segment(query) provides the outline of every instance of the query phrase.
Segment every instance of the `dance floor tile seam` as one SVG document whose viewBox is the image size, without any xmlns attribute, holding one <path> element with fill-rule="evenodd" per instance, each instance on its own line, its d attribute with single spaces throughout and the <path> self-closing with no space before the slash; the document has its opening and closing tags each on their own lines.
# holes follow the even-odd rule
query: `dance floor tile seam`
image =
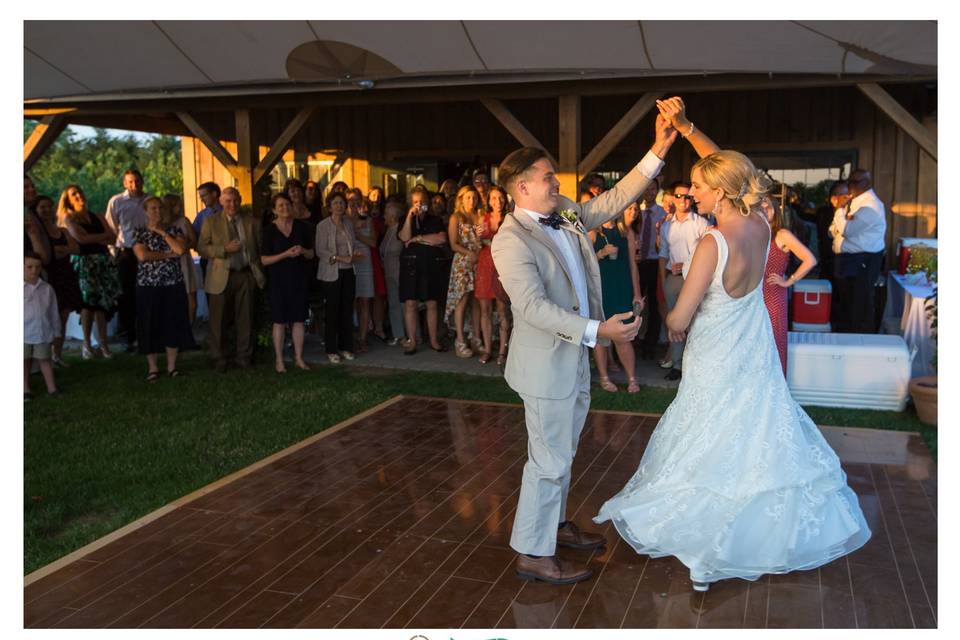
<svg viewBox="0 0 960 640">
<path fill-rule="evenodd" d="M 608 539 L 608 548 L 587 552 L 559 550 L 562 557 L 595 570 L 591 581 L 560 587 L 517 580 L 509 541 L 527 449 L 522 407 L 514 405 L 404 397 L 312 438 L 171 505 L 137 526 L 41 571 L 23 587 L 25 627 L 412 628 L 797 628 L 936 627 L 936 468 L 916 434 L 822 427 L 838 454 L 874 535 L 864 548 L 818 569 L 745 581 L 722 581 L 705 594 L 692 592 L 687 569 L 674 558 L 639 557 L 608 522 L 598 528 L 589 519 L 634 475 L 658 416 L 591 411 L 581 437 L 569 492 L 568 517 L 586 528 L 601 531 Z"/>
</svg>

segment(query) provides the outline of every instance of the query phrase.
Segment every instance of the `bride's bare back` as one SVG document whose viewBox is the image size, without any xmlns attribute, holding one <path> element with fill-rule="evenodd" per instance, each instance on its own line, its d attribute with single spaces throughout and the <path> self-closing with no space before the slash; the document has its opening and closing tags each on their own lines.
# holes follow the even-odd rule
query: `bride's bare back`
<svg viewBox="0 0 960 640">
<path fill-rule="evenodd" d="M 762 283 L 767 255 L 769 247 L 770 229 L 766 221 L 762 219 L 758 213 L 754 212 L 747 216 L 729 215 L 718 221 L 718 229 L 724 236 L 729 252 L 726 266 L 722 275 L 723 286 L 728 295 L 733 298 L 739 298 L 748 294 Z"/>
</svg>

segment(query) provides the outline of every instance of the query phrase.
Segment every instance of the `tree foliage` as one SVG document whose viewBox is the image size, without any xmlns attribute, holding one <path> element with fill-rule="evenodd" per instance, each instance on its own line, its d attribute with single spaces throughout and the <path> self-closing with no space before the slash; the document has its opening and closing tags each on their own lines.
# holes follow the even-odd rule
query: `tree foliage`
<svg viewBox="0 0 960 640">
<path fill-rule="evenodd" d="M 182 195 L 183 180 L 179 137 L 155 134 L 144 141 L 131 134 L 118 137 L 111 136 L 106 129 L 97 128 L 91 137 L 81 137 L 68 126 L 46 153 L 33 167 L 30 173 L 39 193 L 50 197 L 56 202 L 64 188 L 70 184 L 78 184 L 87 196 L 89 210 L 100 213 L 104 212 L 109 198 L 123 190 L 122 175 L 127 168 L 136 168 L 144 175 L 145 193 L 160 195 L 171 193 Z M 24 120 L 24 140 L 28 137 L 37 124 L 32 121 Z"/>
</svg>

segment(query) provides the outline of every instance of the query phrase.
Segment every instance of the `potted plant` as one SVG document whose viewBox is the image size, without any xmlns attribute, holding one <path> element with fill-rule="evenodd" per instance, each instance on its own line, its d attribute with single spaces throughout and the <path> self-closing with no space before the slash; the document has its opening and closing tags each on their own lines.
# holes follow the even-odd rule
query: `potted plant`
<svg viewBox="0 0 960 640">
<path fill-rule="evenodd" d="M 937 253 L 935 249 L 919 248 L 912 252 L 908 269 L 909 273 L 923 273 L 934 286 L 932 295 L 927 298 L 926 307 L 927 314 L 931 321 L 931 336 L 936 347 L 938 324 L 938 266 Z M 909 392 L 914 402 L 918 416 L 923 423 L 937 425 L 937 375 L 913 378 L 909 384 Z M 931 364 L 935 370 L 937 366 L 937 354 L 935 349 Z"/>
</svg>

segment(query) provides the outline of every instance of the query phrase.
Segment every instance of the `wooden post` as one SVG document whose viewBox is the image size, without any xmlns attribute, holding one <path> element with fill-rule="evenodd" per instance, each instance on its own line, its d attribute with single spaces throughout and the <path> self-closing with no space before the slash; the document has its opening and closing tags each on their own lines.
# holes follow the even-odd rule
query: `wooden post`
<svg viewBox="0 0 960 640">
<path fill-rule="evenodd" d="M 24 144 L 24 173 L 29 172 L 39 158 L 47 151 L 67 125 L 67 121 L 65 115 L 47 115 L 42 118 Z"/>
<path fill-rule="evenodd" d="M 582 160 L 578 166 L 578 175 L 583 176 L 588 175 L 630 133 L 655 104 L 660 94 L 651 92 L 643 95 Z"/>
<path fill-rule="evenodd" d="M 240 194 L 242 203 L 251 205 L 252 212 L 255 216 L 259 217 L 266 206 L 266 198 L 259 187 L 259 182 L 255 177 L 255 170 L 259 164 L 259 146 L 254 138 L 251 111 L 247 109 L 237 109 L 235 114 L 237 145 L 237 161 L 235 177 Z"/>
<path fill-rule="evenodd" d="M 885 90 L 877 83 L 861 83 L 856 86 L 879 108 L 889 117 L 909 136 L 936 161 L 937 157 L 937 139 Z"/>
<path fill-rule="evenodd" d="M 577 198 L 580 175 L 578 171 L 580 156 L 580 95 L 567 95 L 559 97 L 559 163 L 557 176 L 561 183 L 560 190 L 561 194 L 575 201 Z"/>
</svg>

